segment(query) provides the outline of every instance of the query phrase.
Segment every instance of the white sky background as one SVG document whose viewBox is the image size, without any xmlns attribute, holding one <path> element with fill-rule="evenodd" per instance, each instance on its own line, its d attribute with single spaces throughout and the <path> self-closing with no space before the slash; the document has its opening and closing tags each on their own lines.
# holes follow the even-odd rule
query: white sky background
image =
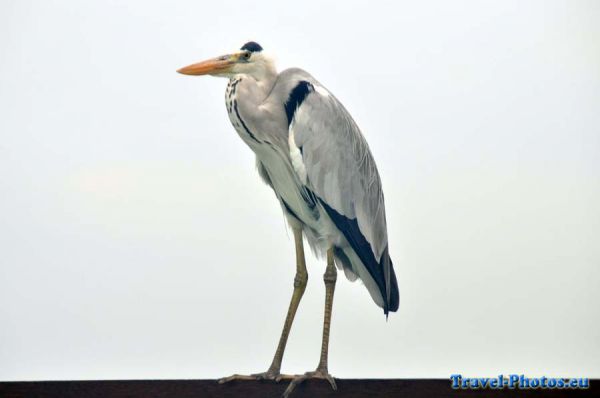
<svg viewBox="0 0 600 398">
<path fill-rule="evenodd" d="M 257 177 L 253 155 L 230 126 L 224 104 L 225 79 L 184 77 L 174 72 L 179 67 L 233 50 L 252 38 L 277 57 L 279 67 L 299 66 L 309 71 L 345 104 L 366 135 L 378 164 L 385 190 L 391 251 L 400 285 L 401 307 L 387 322 L 360 283 L 351 284 L 340 274 L 335 296 L 329 368 L 336 377 L 447 377 L 453 373 L 494 376 L 500 373 L 600 377 L 600 3 L 593 1 L 502 1 L 492 2 L 338 2 L 152 2 L 2 1 L 0 7 L 0 380 L 139 378 L 208 378 L 266 370 L 274 353 L 289 301 L 295 269 L 293 243 L 273 194 Z M 282 371 L 295 374 L 315 367 L 319 358 L 324 293 L 323 262 L 308 254 L 309 283 L 288 343 Z"/>
</svg>

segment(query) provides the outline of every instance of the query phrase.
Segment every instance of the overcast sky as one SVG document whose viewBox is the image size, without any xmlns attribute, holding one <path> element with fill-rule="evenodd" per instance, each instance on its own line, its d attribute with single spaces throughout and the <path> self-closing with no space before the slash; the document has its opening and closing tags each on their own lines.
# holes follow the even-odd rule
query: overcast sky
<svg viewBox="0 0 600 398">
<path fill-rule="evenodd" d="M 452 374 L 491 376 L 506 374 L 600 377 L 600 3 L 595 1 L 455 1 L 370 2 L 192 1 L 39 1 L 1 1 L 0 7 L 0 380 L 140 378 L 207 378 L 266 370 L 275 350 L 291 294 L 295 267 L 293 242 L 273 193 L 258 179 L 252 154 L 230 126 L 224 104 L 225 79 L 178 76 L 176 68 L 237 49 L 246 41 L 256 40 L 277 59 L 280 69 L 296 65 L 309 71 L 342 101 L 362 129 L 376 158 L 386 196 L 390 249 L 400 284 L 401 308 L 387 320 L 360 282 L 350 283 L 341 274 L 336 289 L 330 347 L 330 371 L 336 377 L 447 377 Z M 318 362 L 324 302 L 323 263 L 308 254 L 309 284 L 292 330 L 282 370 L 291 374 L 313 369 Z"/>
</svg>

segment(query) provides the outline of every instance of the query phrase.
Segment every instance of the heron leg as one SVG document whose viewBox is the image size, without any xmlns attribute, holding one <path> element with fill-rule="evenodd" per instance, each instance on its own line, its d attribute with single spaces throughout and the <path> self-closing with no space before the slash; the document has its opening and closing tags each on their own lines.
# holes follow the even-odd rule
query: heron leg
<svg viewBox="0 0 600 398">
<path fill-rule="evenodd" d="M 296 252 L 296 274 L 294 280 L 294 289 L 281 335 L 275 354 L 269 369 L 265 372 L 249 375 L 233 375 L 219 380 L 220 384 L 234 380 L 274 380 L 278 382 L 285 379 L 292 379 L 296 376 L 288 375 L 282 375 L 280 372 L 283 356 L 293 321 L 298 307 L 307 285 L 308 277 L 304 253 L 303 237 L 301 228 L 293 228 Z"/>
<path fill-rule="evenodd" d="M 325 284 L 326 290 L 323 332 L 321 354 L 319 363 L 316 370 L 311 372 L 307 372 L 302 375 L 298 375 L 292 379 L 292 381 L 285 391 L 283 397 L 288 398 L 294 389 L 300 384 L 307 379 L 312 378 L 324 379 L 328 381 L 333 389 L 337 391 L 337 386 L 334 379 L 328 372 L 328 352 L 333 299 L 337 275 L 337 271 L 334 264 L 333 250 L 331 247 L 327 252 L 327 265 L 325 273 L 323 277 Z"/>
</svg>

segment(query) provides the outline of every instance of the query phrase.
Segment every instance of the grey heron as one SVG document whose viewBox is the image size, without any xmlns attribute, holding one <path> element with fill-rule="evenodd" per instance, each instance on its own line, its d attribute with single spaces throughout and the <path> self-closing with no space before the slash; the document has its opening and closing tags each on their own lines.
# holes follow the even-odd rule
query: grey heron
<svg viewBox="0 0 600 398">
<path fill-rule="evenodd" d="M 296 270 L 293 293 L 279 342 L 272 363 L 266 372 L 250 375 L 233 375 L 219 381 L 265 379 L 279 381 L 283 379 L 292 380 L 284 395 L 288 396 L 297 385 L 308 378 L 327 379 L 335 390 L 335 382 L 328 370 L 328 349 L 333 297 L 337 274 L 336 267 L 342 269 L 349 280 L 361 279 L 375 303 L 382 308 L 387 318 L 389 311 L 397 311 L 399 304 L 398 285 L 389 253 L 384 200 L 380 178 L 372 155 L 366 141 L 355 122 L 340 102 L 321 84 L 308 73 L 295 67 L 278 73 L 273 61 L 257 42 L 248 42 L 238 51 L 181 68 L 177 72 L 188 75 L 208 75 L 229 78 L 225 98 L 228 115 L 237 133 L 256 155 L 256 163 L 259 175 L 272 188 L 293 231 L 296 253 Z M 302 375 L 282 375 L 280 371 L 287 339 L 308 279 L 303 246 L 304 237 L 317 254 L 326 258 L 326 266 L 323 278 L 326 290 L 321 357 L 316 370 Z"/>
</svg>

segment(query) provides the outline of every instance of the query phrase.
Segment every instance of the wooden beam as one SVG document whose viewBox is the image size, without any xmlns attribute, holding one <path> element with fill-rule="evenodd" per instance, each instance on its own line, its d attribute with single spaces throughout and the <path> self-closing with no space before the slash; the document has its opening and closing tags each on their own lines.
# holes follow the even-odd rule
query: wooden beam
<svg viewBox="0 0 600 398">
<path fill-rule="evenodd" d="M 214 380 L 107 380 L 103 381 L 50 381 L 28 382 L 0 382 L 0 397 L 5 398 L 151 398 L 200 398 L 204 397 L 227 398 L 276 398 L 281 396 L 289 382 L 276 383 L 264 381 L 258 382 L 253 381 L 235 382 L 220 385 Z M 416 398 L 473 397 L 489 398 L 513 396 L 538 398 L 545 397 L 563 397 L 568 396 L 585 397 L 600 396 L 600 380 L 591 380 L 589 390 L 550 390 L 546 389 L 524 390 L 453 390 L 448 379 L 336 379 L 339 391 L 333 391 L 326 381 L 318 380 L 309 380 L 297 388 L 292 395 L 293 398 L 314 397 L 349 398 L 382 397 Z"/>
</svg>

